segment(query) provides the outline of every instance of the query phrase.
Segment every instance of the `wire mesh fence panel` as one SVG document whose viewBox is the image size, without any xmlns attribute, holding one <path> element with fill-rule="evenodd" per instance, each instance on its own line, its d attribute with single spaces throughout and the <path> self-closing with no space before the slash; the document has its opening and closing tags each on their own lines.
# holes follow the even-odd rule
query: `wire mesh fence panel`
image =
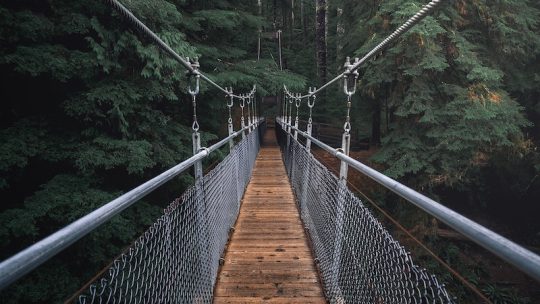
<svg viewBox="0 0 540 304">
<path fill-rule="evenodd" d="M 455 303 L 455 299 L 450 296 L 442 283 L 424 269 L 414 264 L 409 253 L 398 243 L 354 194 L 348 188 L 345 182 L 341 181 L 316 159 L 306 148 L 291 137 L 281 127 L 276 126 L 278 141 L 281 145 L 288 174 L 299 204 L 302 219 L 313 245 L 315 256 L 318 261 L 326 296 L 330 303 Z"/>
<path fill-rule="evenodd" d="M 114 260 L 107 272 L 92 282 L 89 288 L 78 297 L 78 303 L 211 303 L 215 281 L 218 273 L 219 261 L 225 247 L 230 230 L 238 215 L 241 199 L 251 175 L 260 143 L 259 130 L 250 133 L 233 148 L 228 156 L 203 178 L 199 180 L 166 208 L 163 215 L 125 252 L 118 258 Z"/>
</svg>

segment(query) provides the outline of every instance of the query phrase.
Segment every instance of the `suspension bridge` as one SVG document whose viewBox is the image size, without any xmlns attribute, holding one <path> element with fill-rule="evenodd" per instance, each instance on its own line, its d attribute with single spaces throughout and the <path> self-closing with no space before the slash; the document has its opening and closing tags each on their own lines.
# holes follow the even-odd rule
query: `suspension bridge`
<svg viewBox="0 0 540 304">
<path fill-rule="evenodd" d="M 200 71 L 197 61 L 183 58 L 116 0 L 107 0 L 109 4 L 131 24 L 187 69 L 191 80 L 188 90 L 193 103 L 193 156 L 0 263 L 0 289 L 5 288 L 171 179 L 193 167 L 195 183 L 169 205 L 149 229 L 107 267 L 66 301 L 82 303 L 396 303 L 457 303 L 457 299 L 449 292 L 442 281 L 414 262 L 407 250 L 397 242 L 358 197 L 347 186 L 348 169 L 357 170 L 540 282 L 540 257 L 526 249 L 451 210 L 431 199 L 350 157 L 350 129 L 349 112 L 352 97 L 355 93 L 359 67 L 420 21 L 444 1 L 433 0 L 362 58 L 346 62 L 344 72 L 319 88 L 310 88 L 307 94 L 292 93 L 284 86 L 284 101 L 275 125 L 267 131 L 267 121 L 258 115 L 255 99 L 256 87 L 244 94 L 234 94 L 232 88 L 224 88 Z M 341 147 L 333 148 L 312 136 L 312 113 L 318 92 L 339 81 L 343 81 L 343 89 L 348 101 Z M 197 98 L 201 79 L 227 95 L 229 135 L 210 147 L 202 147 L 197 116 Z M 310 149 L 313 144 L 328 152 L 341 162 L 339 174 L 334 174 L 313 156 Z M 201 160 L 227 144 L 230 152 L 214 169 L 204 175 Z M 302 103 L 310 109 L 306 131 L 299 128 L 298 112 Z M 241 109 L 240 129 L 235 131 L 231 114 L 235 101 Z M 483 295 L 478 294 L 480 301 L 489 302 Z"/>
</svg>

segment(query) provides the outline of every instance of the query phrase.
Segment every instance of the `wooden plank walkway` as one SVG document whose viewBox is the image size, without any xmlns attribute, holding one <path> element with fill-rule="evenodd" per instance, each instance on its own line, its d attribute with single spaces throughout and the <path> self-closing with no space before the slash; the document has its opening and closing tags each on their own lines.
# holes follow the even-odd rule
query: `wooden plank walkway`
<svg viewBox="0 0 540 304">
<path fill-rule="evenodd" d="M 326 303 L 303 228 L 278 146 L 275 139 L 274 130 L 270 129 L 265 135 L 265 146 L 261 147 L 250 182 L 245 193 L 239 217 L 225 256 L 225 261 L 218 278 L 215 291 L 214 303 Z"/>
</svg>

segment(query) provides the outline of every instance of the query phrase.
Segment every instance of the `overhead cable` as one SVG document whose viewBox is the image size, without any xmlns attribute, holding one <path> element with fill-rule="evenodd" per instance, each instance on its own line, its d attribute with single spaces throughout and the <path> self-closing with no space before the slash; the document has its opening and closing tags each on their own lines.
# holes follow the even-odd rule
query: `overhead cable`
<svg viewBox="0 0 540 304">
<path fill-rule="evenodd" d="M 435 10 L 435 8 L 445 0 L 433 0 L 426 4 L 420 10 L 381 42 L 366 54 L 362 58 L 347 66 L 345 71 L 315 90 L 305 95 L 299 97 L 300 99 L 304 99 L 316 94 L 341 79 L 345 76 L 356 71 L 360 66 L 373 57 L 388 46 L 398 38 L 410 30 L 414 26 Z M 287 94 L 289 94 L 287 90 Z"/>
<path fill-rule="evenodd" d="M 202 79 L 224 93 L 235 98 L 241 98 L 241 97 L 232 93 L 233 92 L 222 87 L 212 80 L 198 69 L 198 64 L 192 64 L 177 53 L 155 33 L 150 29 L 129 10 L 117 0 L 105 0 L 109 5 L 127 20 L 141 32 L 149 38 L 161 49 L 172 57 L 186 68 L 190 74 L 197 75 Z"/>
</svg>

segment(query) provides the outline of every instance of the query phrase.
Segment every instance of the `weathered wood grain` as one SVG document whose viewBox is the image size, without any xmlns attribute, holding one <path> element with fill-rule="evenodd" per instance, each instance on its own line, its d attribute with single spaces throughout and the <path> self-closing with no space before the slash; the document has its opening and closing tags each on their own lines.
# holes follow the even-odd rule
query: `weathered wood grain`
<svg viewBox="0 0 540 304">
<path fill-rule="evenodd" d="M 240 214 L 230 241 L 216 285 L 214 303 L 326 303 L 321 286 L 301 222 L 281 156 L 271 129 L 265 138 L 266 146 L 262 147 L 258 156 L 251 180 L 244 196 Z"/>
</svg>

